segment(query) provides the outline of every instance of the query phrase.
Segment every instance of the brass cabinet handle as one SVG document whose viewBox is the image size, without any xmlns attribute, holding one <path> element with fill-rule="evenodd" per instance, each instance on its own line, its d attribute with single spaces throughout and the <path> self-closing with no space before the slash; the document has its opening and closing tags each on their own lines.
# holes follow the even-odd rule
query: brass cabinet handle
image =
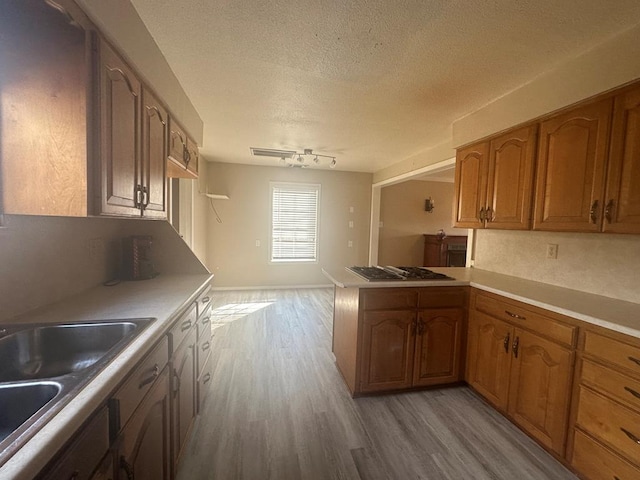
<svg viewBox="0 0 640 480">
<path fill-rule="evenodd" d="M 487 207 L 487 208 L 485 212 L 485 218 L 487 222 L 491 222 L 495 219 L 495 215 L 493 210 L 491 207 Z"/>
<path fill-rule="evenodd" d="M 201 346 L 203 352 L 209 350 L 210 346 L 210 342 L 206 341 L 208 342 L 205 342 L 202 346 L 202 348 Z"/>
<path fill-rule="evenodd" d="M 135 476 L 133 466 L 127 462 L 126 458 L 122 455 L 121 454 L 120 461 L 120 468 L 124 470 L 126 474 L 127 478 L 127 480 L 135 480 Z"/>
<path fill-rule="evenodd" d="M 629 387 L 625 386 L 624 389 L 625 390 L 629 393 L 635 397 L 640 399 L 640 393 Z"/>
<path fill-rule="evenodd" d="M 629 356 L 628 359 L 633 362 L 637 364 L 638 365 L 640 365 L 640 359 L 635 358 L 631 356 Z"/>
<path fill-rule="evenodd" d="M 140 208 L 142 204 L 142 186 L 139 184 L 134 187 L 134 207 L 136 208 Z"/>
<path fill-rule="evenodd" d="M 589 213 L 592 223 L 596 224 L 598 219 L 597 214 L 597 209 L 599 204 L 598 200 L 595 200 L 592 205 Z"/>
<path fill-rule="evenodd" d="M 485 209 L 486 208 L 482 207 L 479 212 L 479 217 L 478 217 L 481 222 L 484 222 L 486 219 L 486 214 Z"/>
<path fill-rule="evenodd" d="M 183 322 L 181 328 L 181 332 L 183 332 L 191 328 L 192 324 L 192 320 L 190 319 Z"/>
<path fill-rule="evenodd" d="M 417 328 L 417 333 L 418 335 L 422 335 L 424 333 L 424 329 L 425 325 L 422 319 L 418 319 Z"/>
<path fill-rule="evenodd" d="M 201 322 L 203 326 L 207 324 L 208 323 L 210 323 L 210 317 L 208 316 L 206 317 L 204 317 Z"/>
<path fill-rule="evenodd" d="M 148 206 L 150 201 L 149 198 L 149 191 L 146 185 L 142 187 L 143 199 L 143 203 L 142 205 L 144 210 Z"/>
<path fill-rule="evenodd" d="M 511 317 L 516 319 L 525 320 L 526 320 L 526 317 L 511 312 L 507 310 L 505 310 L 505 313 Z"/>
<path fill-rule="evenodd" d="M 605 208 L 604 214 L 605 218 L 609 224 L 611 224 L 613 220 L 613 211 L 615 203 L 613 199 L 610 199 Z"/>
<path fill-rule="evenodd" d="M 174 386 L 174 390 L 172 391 L 176 392 L 180 390 L 181 380 L 177 370 L 174 369 L 174 373 L 173 371 L 175 383 Z"/>
<path fill-rule="evenodd" d="M 519 341 L 519 337 L 516 336 L 516 337 L 513 343 L 512 348 L 513 354 L 515 358 L 518 358 Z"/>
<path fill-rule="evenodd" d="M 140 388 L 142 388 L 147 385 L 153 382 L 158 376 L 160 372 L 160 369 L 158 364 L 156 363 L 153 368 L 152 371 L 151 375 L 140 382 L 139 387 Z"/>
<path fill-rule="evenodd" d="M 503 344 L 505 351 L 505 353 L 508 353 L 510 340 L 510 333 L 507 333 L 506 338 L 505 336 Z"/>
<path fill-rule="evenodd" d="M 208 303 L 210 301 L 210 297 L 208 296 L 205 297 L 200 301 L 204 304 Z"/>
<path fill-rule="evenodd" d="M 620 430 L 630 439 L 637 444 L 640 445 L 640 438 L 639 438 L 631 432 L 622 427 L 620 427 Z"/>
<path fill-rule="evenodd" d="M 207 373 L 203 378 L 203 384 L 206 384 L 211 378 L 211 374 L 209 373 Z"/>
</svg>

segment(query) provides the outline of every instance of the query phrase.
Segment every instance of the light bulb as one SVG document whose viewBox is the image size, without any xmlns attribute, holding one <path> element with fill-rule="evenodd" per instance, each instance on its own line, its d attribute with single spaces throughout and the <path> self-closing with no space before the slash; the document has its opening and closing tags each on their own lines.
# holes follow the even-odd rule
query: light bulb
<svg viewBox="0 0 640 480">
<path fill-rule="evenodd" d="M 334 157 L 330 164 L 330 168 L 335 168 L 337 162 L 336 161 Z"/>
</svg>

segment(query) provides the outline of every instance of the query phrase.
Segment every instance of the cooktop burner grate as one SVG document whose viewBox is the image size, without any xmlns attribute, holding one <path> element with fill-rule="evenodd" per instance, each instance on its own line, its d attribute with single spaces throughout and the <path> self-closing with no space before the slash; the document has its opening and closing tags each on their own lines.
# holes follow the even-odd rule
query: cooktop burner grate
<svg viewBox="0 0 640 480">
<path fill-rule="evenodd" d="M 384 267 L 374 266 L 370 267 L 360 266 L 345 267 L 352 272 L 368 281 L 389 281 L 397 280 L 401 281 L 410 280 L 455 280 L 443 274 L 437 273 L 422 267 L 394 267 L 390 266 Z"/>
</svg>

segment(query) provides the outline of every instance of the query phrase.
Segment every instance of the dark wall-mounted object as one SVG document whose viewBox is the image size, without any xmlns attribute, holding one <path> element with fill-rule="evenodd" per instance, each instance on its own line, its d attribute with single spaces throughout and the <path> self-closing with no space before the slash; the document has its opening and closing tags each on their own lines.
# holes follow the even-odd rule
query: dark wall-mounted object
<svg viewBox="0 0 640 480">
<path fill-rule="evenodd" d="M 433 200 L 430 197 L 425 200 L 425 211 L 431 213 L 432 213 L 433 210 L 435 205 L 434 204 Z"/>
</svg>

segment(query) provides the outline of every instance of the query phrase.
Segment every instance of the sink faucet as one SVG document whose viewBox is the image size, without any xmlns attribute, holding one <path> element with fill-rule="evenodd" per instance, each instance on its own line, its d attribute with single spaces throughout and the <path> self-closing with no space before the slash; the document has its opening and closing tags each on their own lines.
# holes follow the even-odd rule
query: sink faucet
<svg viewBox="0 0 640 480">
<path fill-rule="evenodd" d="M 7 329 L 5 328 L 0 327 L 0 338 L 6 335 L 7 333 Z"/>
</svg>

